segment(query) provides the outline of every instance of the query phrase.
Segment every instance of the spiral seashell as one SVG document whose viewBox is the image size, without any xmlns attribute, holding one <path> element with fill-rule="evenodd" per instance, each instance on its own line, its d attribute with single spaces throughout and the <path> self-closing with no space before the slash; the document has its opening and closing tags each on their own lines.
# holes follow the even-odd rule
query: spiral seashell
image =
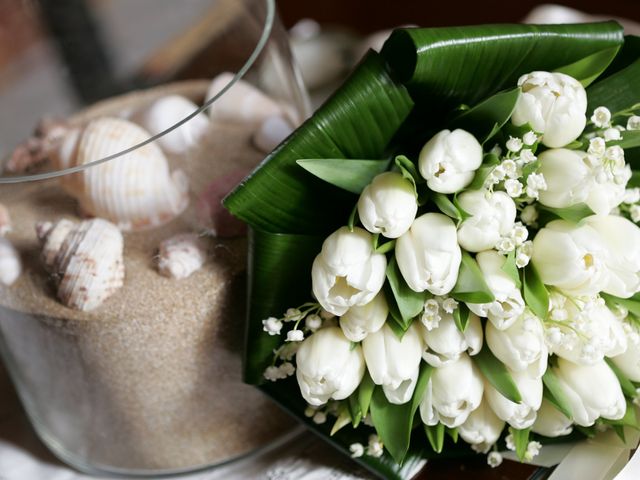
<svg viewBox="0 0 640 480">
<path fill-rule="evenodd" d="M 19 253 L 10 241 L 4 237 L 0 237 L 0 282 L 8 286 L 12 285 L 22 273 L 22 263 Z"/>
<path fill-rule="evenodd" d="M 57 297 L 65 305 L 71 308 L 86 311 L 97 308 L 123 285 L 124 277 L 123 246 L 123 235 L 114 224 L 99 218 L 77 222 L 62 220 L 56 223 L 45 222 L 36 224 L 36 233 L 42 246 L 41 257 L 46 270 L 51 274 L 57 289 Z"/>
<path fill-rule="evenodd" d="M 189 276 L 203 266 L 207 258 L 208 245 L 206 239 L 195 233 L 184 233 L 176 235 L 165 240 L 160 244 L 158 258 L 158 269 L 159 273 L 165 276 L 177 279 L 182 279 Z"/>
<path fill-rule="evenodd" d="M 0 204 L 0 236 L 4 236 L 12 230 L 11 218 L 10 217 L 9 212 L 7 208 L 4 204 Z"/>
<path fill-rule="evenodd" d="M 77 199 L 83 212 L 89 215 L 104 218 L 114 223 L 124 231 L 158 226 L 171 220 L 185 209 L 189 202 L 187 176 L 180 170 L 170 171 L 167 159 L 155 143 L 150 143 L 127 154 L 77 173 L 61 177 L 61 183 L 67 192 Z M 131 122 L 122 119 L 103 117 L 88 123 L 84 128 L 70 129 L 52 159 L 55 167 L 61 169 L 85 164 L 119 152 L 150 138 L 148 132 Z"/>
<path fill-rule="evenodd" d="M 130 120 L 136 123 L 153 135 L 159 134 L 197 110 L 198 106 L 187 98 L 177 95 L 170 95 L 159 99 L 131 115 Z M 199 113 L 183 125 L 159 138 L 156 142 L 167 153 L 179 155 L 183 154 L 196 145 L 209 129 L 210 121 L 204 113 Z"/>
</svg>

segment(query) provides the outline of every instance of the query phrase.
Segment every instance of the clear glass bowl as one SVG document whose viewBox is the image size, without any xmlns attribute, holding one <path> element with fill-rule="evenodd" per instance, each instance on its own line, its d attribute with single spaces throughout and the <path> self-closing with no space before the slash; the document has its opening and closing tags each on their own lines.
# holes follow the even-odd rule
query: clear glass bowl
<svg viewBox="0 0 640 480">
<path fill-rule="evenodd" d="M 284 32 L 275 12 L 274 0 L 154 1 L 143 10 L 136 2 L 96 2 L 95 8 L 111 12 L 89 11 L 79 25 L 99 25 L 105 37 L 86 38 L 85 49 L 117 45 L 121 54 L 117 63 L 101 52 L 89 52 L 57 41 L 67 66 L 52 67 L 49 85 L 37 80 L 41 68 L 36 61 L 19 72 L 14 62 L 0 67 L 0 78 L 13 79 L 0 93 L 3 123 L 13 125 L 3 133 L 4 172 L 0 178 L 0 201 L 11 216 L 11 229 L 0 244 L 0 270 L 15 267 L 13 255 L 21 259 L 21 274 L 10 285 L 0 284 L 0 351 L 24 406 L 39 436 L 58 457 L 77 469 L 94 474 L 157 476 L 186 472 L 223 464 L 275 443 L 293 429 L 291 422 L 262 395 L 241 381 L 241 348 L 244 323 L 246 240 L 238 228 L 220 213 L 219 197 L 264 157 L 266 146 L 256 138 L 270 120 L 291 129 L 308 114 L 308 100 L 292 62 Z M 181 255 L 177 248 L 157 252 L 161 242 L 180 234 L 188 234 L 189 245 L 203 251 Z M 64 121 L 42 121 L 38 134 L 13 150 L 42 114 L 64 115 Z M 183 272 L 195 261 L 205 264 L 185 279 L 171 278 L 167 271 Z M 42 13 L 58 37 L 55 22 L 66 16 L 52 7 Z M 74 101 L 45 101 L 71 85 L 75 88 Z M 118 245 L 115 224 L 122 229 L 124 281 L 119 274 Z M 154 105 L 174 94 L 183 99 L 157 112 Z M 24 90 L 30 88 L 35 101 L 14 105 Z M 85 231 L 80 228 L 95 217 L 107 218 L 109 226 L 95 221 Z M 159 272 L 161 259 L 172 263 L 162 276 Z M 92 88 L 96 73 L 111 73 Z M 77 66 L 94 56 L 95 65 Z"/>
</svg>

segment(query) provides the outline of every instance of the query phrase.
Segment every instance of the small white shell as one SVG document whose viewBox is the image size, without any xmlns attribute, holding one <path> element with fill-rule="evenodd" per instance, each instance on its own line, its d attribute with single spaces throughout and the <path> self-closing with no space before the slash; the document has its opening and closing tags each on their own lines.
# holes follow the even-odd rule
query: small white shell
<svg viewBox="0 0 640 480">
<path fill-rule="evenodd" d="M 61 182 L 66 191 L 78 200 L 81 208 L 85 213 L 112 221 L 123 231 L 158 226 L 171 220 L 188 206 L 188 180 L 181 170 L 170 171 L 167 159 L 155 143 L 150 143 L 127 154 L 78 173 L 62 177 Z M 119 152 L 150 138 L 148 132 L 131 122 L 115 118 L 105 117 L 90 122 L 84 128 L 69 130 L 53 159 L 55 168 L 66 168 L 85 164 Z"/>
<path fill-rule="evenodd" d="M 0 204 L 0 236 L 4 236 L 12 230 L 11 218 L 10 217 L 9 212 L 7 208 L 4 204 Z"/>
<path fill-rule="evenodd" d="M 267 117 L 253 135 L 253 143 L 258 149 L 265 153 L 269 153 L 287 137 L 291 134 L 294 129 L 290 123 L 280 115 Z"/>
<path fill-rule="evenodd" d="M 48 222 L 36 224 L 36 232 L 42 246 L 42 260 L 46 269 L 51 275 L 57 287 L 57 297 L 65 305 L 71 308 L 86 311 L 96 308 L 124 284 L 123 240 L 122 233 L 115 225 L 105 220 L 97 218 L 76 223 L 64 219 L 54 224 Z"/>
<path fill-rule="evenodd" d="M 184 233 L 176 235 L 165 240 L 159 245 L 158 264 L 158 272 L 164 276 L 179 279 L 186 278 L 203 266 L 207 258 L 208 245 L 206 239 L 195 233 Z"/>
<path fill-rule="evenodd" d="M 198 106 L 187 98 L 177 95 L 171 95 L 159 99 L 142 109 L 135 112 L 131 115 L 130 120 L 138 124 L 154 136 L 164 131 L 196 111 Z M 181 155 L 197 144 L 206 133 L 210 124 L 208 117 L 204 113 L 200 113 L 181 126 L 156 140 L 163 151 L 173 154 Z"/>
<path fill-rule="evenodd" d="M 22 273 L 22 265 L 19 253 L 18 252 L 10 241 L 4 237 L 0 237 L 0 282 L 8 286 L 12 285 Z"/>
<path fill-rule="evenodd" d="M 286 116 L 287 114 L 283 106 L 246 81 L 240 79 L 209 107 L 209 115 L 212 120 L 222 121 L 226 120 L 240 122 L 254 122 L 258 123 L 264 121 L 267 117 L 275 115 Z M 225 72 L 217 76 L 210 85 L 206 98 L 209 99 L 220 92 L 233 78 L 233 74 Z"/>
</svg>

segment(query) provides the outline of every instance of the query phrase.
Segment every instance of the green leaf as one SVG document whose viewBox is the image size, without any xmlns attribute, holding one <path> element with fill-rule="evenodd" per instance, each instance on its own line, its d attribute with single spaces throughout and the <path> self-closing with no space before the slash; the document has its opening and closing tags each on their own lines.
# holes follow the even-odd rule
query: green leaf
<svg viewBox="0 0 640 480">
<path fill-rule="evenodd" d="M 353 428 L 357 428 L 362 420 L 363 417 L 359 400 L 359 388 L 355 393 L 350 396 L 348 400 L 348 405 L 350 417 Z"/>
<path fill-rule="evenodd" d="M 514 282 L 519 290 L 521 286 L 520 274 L 516 264 L 516 260 L 515 249 L 508 254 L 504 264 L 503 263 L 502 269 Z"/>
<path fill-rule="evenodd" d="M 357 224 L 359 220 L 358 212 L 357 203 L 356 203 L 353 208 L 351 213 L 348 219 L 348 223 L 347 225 L 351 233 L 354 231 L 354 228 Z"/>
<path fill-rule="evenodd" d="M 414 191 L 417 199 L 418 197 L 417 183 L 423 183 L 423 180 L 421 176 L 418 172 L 413 162 L 407 157 L 403 155 L 399 155 L 395 157 L 395 164 L 402 174 L 404 178 L 408 180 L 412 183 Z"/>
<path fill-rule="evenodd" d="M 482 166 L 476 171 L 474 178 L 472 182 L 465 190 L 478 190 L 483 188 L 485 181 L 487 177 L 491 172 L 500 162 L 498 156 L 492 153 L 488 153 L 490 154 L 485 154 Z"/>
<path fill-rule="evenodd" d="M 455 324 L 459 331 L 464 333 L 468 325 L 469 317 L 469 313 L 470 313 L 469 309 L 465 303 L 460 303 L 454 311 L 453 316 Z"/>
<path fill-rule="evenodd" d="M 623 427 L 626 426 L 640 431 L 640 424 L 639 424 L 636 412 L 636 407 L 631 400 L 626 400 L 626 409 L 625 414 L 622 419 L 617 420 L 613 420 L 603 419 L 603 422 L 610 425 Z M 625 441 L 623 436 L 621 440 Z"/>
<path fill-rule="evenodd" d="M 519 403 L 522 399 L 519 391 L 515 382 L 504 364 L 499 361 L 493 354 L 485 342 L 480 352 L 472 358 L 488 382 L 505 397 L 515 403 Z"/>
<path fill-rule="evenodd" d="M 380 245 L 375 249 L 376 253 L 386 254 L 394 249 L 396 243 L 395 239 L 386 242 Z"/>
<path fill-rule="evenodd" d="M 640 131 L 636 130 L 627 130 L 621 133 L 622 138 L 619 140 L 608 142 L 608 145 L 617 145 L 624 149 L 629 149 L 637 147 L 640 147 Z"/>
<path fill-rule="evenodd" d="M 606 69 L 611 63 L 616 56 L 620 48 L 618 45 L 595 53 L 579 60 L 569 65 L 560 68 L 555 71 L 569 75 L 579 80 L 585 88 L 598 78 Z"/>
<path fill-rule="evenodd" d="M 640 77 L 640 59 L 638 59 L 631 64 L 608 77 L 597 82 L 590 86 L 587 90 L 588 105 L 587 114 L 589 117 L 595 109 L 600 106 L 605 106 L 613 112 L 617 112 L 625 110 L 637 103 L 640 98 L 640 83 L 638 80 Z"/>
<path fill-rule="evenodd" d="M 376 386 L 371 401 L 371 416 L 377 432 L 383 442 L 385 447 L 398 464 L 402 464 L 408 450 L 414 417 L 429 381 L 433 368 L 423 361 L 412 399 L 407 403 L 400 405 L 391 404 L 387 399 L 381 386 Z"/>
<path fill-rule="evenodd" d="M 509 431 L 512 435 L 516 449 L 516 454 L 521 462 L 524 460 L 527 448 L 529 441 L 529 437 L 530 429 L 519 430 L 509 426 Z"/>
<path fill-rule="evenodd" d="M 459 301 L 471 303 L 488 303 L 494 301 L 494 297 L 486 282 L 482 273 L 475 259 L 467 252 L 463 250 L 461 263 L 457 281 L 450 295 L 454 298 Z"/>
<path fill-rule="evenodd" d="M 424 425 L 425 432 L 432 449 L 437 453 L 441 453 L 443 448 L 444 443 L 445 427 L 443 423 L 439 423 L 433 426 Z"/>
<path fill-rule="evenodd" d="M 636 395 L 636 389 L 632 382 L 628 378 L 617 366 L 610 358 L 606 357 L 604 358 L 611 369 L 615 374 L 625 395 L 630 398 L 634 398 Z"/>
<path fill-rule="evenodd" d="M 360 411 L 363 418 L 367 416 L 369 409 L 375 385 L 367 370 L 358 388 L 358 402 L 360 407 Z"/>
<path fill-rule="evenodd" d="M 387 279 L 396 304 L 398 308 L 402 325 L 407 329 L 412 319 L 421 313 L 424 306 L 425 296 L 424 292 L 415 292 L 408 286 L 401 273 L 396 261 L 395 256 L 392 256 L 388 263 L 386 273 Z"/>
<path fill-rule="evenodd" d="M 450 199 L 446 195 L 439 193 L 434 193 L 432 196 L 433 201 L 441 212 L 446 215 L 458 222 L 462 221 L 462 216 L 458 209 Z"/>
<path fill-rule="evenodd" d="M 632 297 L 627 299 L 616 297 L 612 295 L 604 293 L 601 293 L 602 298 L 609 304 L 616 304 L 622 306 L 635 316 L 640 317 L 640 295 L 636 294 Z"/>
<path fill-rule="evenodd" d="M 531 262 L 524 270 L 523 277 L 523 294 L 525 302 L 533 312 L 537 316 L 543 320 L 547 318 L 549 306 L 549 295 L 545 286 L 542 282 L 537 271 Z"/>
<path fill-rule="evenodd" d="M 447 428 L 446 431 L 452 440 L 454 444 L 457 443 L 459 435 L 458 428 Z"/>
<path fill-rule="evenodd" d="M 545 386 L 545 393 L 549 392 L 545 397 L 560 411 L 569 419 L 573 419 L 573 415 L 571 407 L 553 368 L 547 368 L 542 378 Z"/>
<path fill-rule="evenodd" d="M 480 143 L 484 144 L 494 136 L 510 118 L 514 109 L 520 94 L 520 88 L 514 88 L 494 95 L 470 109 L 465 111 L 453 120 L 450 126 L 451 129 L 461 128 L 473 134 Z"/>
<path fill-rule="evenodd" d="M 365 187 L 379 174 L 384 172 L 388 169 L 389 163 L 389 159 L 377 160 L 343 159 L 300 159 L 296 161 L 302 168 L 326 182 L 355 194 L 360 194 Z"/>
<path fill-rule="evenodd" d="M 338 431 L 347 425 L 351 423 L 351 415 L 348 408 L 346 406 L 341 409 L 339 414 L 331 430 L 330 435 L 331 436 L 335 435 Z"/>
<path fill-rule="evenodd" d="M 538 208 L 539 208 L 552 214 L 557 217 L 572 223 L 579 223 L 582 219 L 595 214 L 585 203 L 580 203 L 569 207 L 557 208 L 548 207 L 538 203 Z"/>
</svg>

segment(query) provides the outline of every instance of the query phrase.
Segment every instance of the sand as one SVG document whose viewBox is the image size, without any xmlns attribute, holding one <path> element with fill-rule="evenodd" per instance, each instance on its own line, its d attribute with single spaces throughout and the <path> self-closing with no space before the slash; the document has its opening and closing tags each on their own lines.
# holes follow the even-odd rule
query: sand
<svg viewBox="0 0 640 480">
<path fill-rule="evenodd" d="M 13 219 L 13 230 L 8 236 L 21 253 L 25 271 L 12 287 L 0 287 L 0 327 L 3 353 L 25 406 L 39 433 L 55 452 L 75 463 L 110 469 L 157 470 L 176 470 L 222 462 L 268 443 L 291 428 L 291 422 L 257 390 L 241 383 L 241 357 L 245 295 L 246 239 L 211 240 L 211 258 L 204 268 L 183 281 L 162 277 L 155 271 L 153 255 L 160 241 L 176 233 L 191 231 L 194 225 L 193 197 L 189 211 L 170 223 L 154 230 L 125 234 L 125 286 L 94 311 L 82 312 L 63 307 L 56 299 L 52 285 L 39 260 L 40 253 L 34 229 L 35 222 L 63 218 L 78 219 L 76 204 L 54 181 L 0 187 L 0 201 L 8 207 Z M 201 189 L 207 181 L 241 166 L 253 165 L 263 156 L 250 147 L 250 127 L 217 125 L 202 148 L 185 159 L 172 159 L 190 175 L 195 192 Z"/>
</svg>

